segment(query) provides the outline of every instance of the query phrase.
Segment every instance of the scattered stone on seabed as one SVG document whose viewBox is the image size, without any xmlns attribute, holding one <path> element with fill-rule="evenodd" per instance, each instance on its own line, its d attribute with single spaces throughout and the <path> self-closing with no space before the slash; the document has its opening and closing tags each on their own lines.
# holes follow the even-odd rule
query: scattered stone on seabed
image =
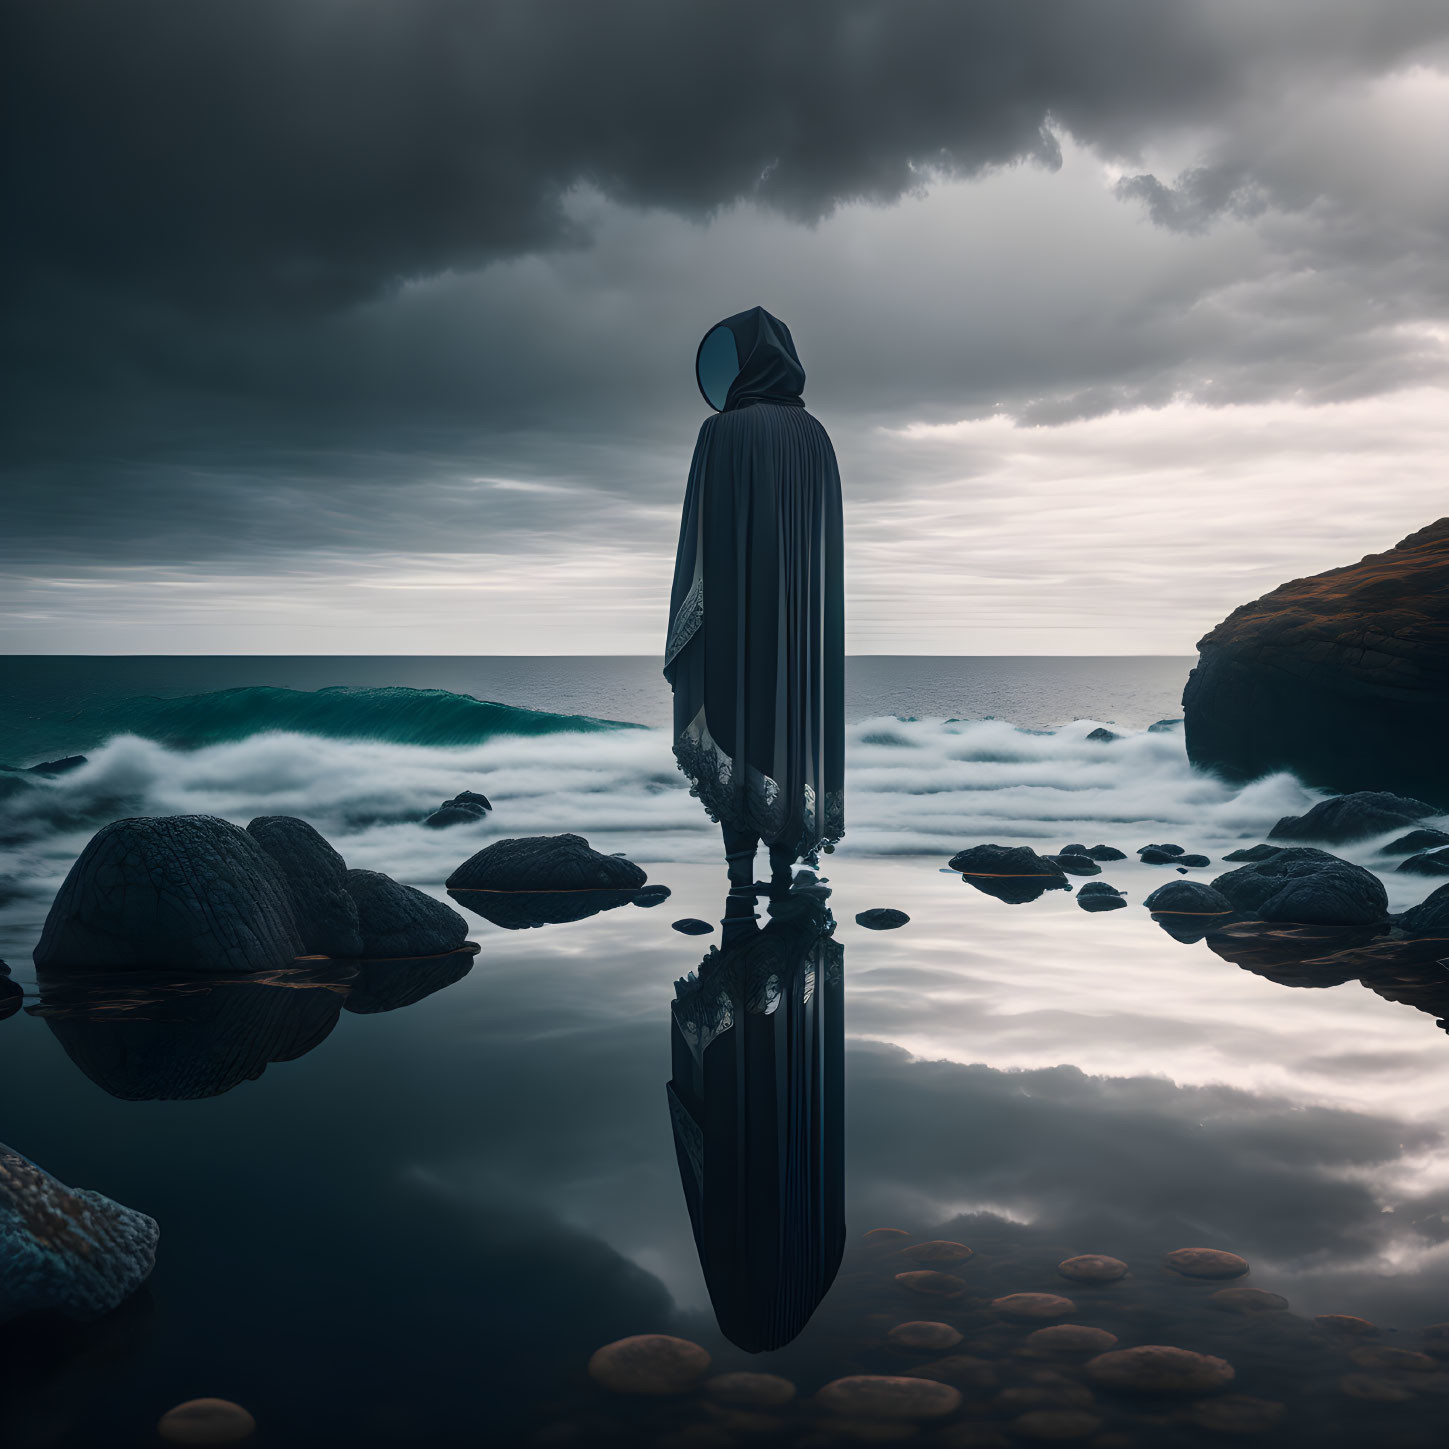
<svg viewBox="0 0 1449 1449">
<path fill-rule="evenodd" d="M 1339 1387 L 1344 1394 L 1353 1398 L 1376 1403 L 1403 1403 L 1414 1397 L 1409 1390 L 1389 1380 L 1378 1378 L 1366 1373 L 1351 1373 L 1340 1378 Z"/>
<path fill-rule="evenodd" d="M 1388 917 L 1388 897 L 1384 885 L 1372 872 L 1313 847 L 1294 847 L 1281 850 L 1269 858 L 1241 866 L 1214 879 L 1210 885 L 1229 899 L 1235 909 L 1266 921 L 1345 926 L 1382 924 Z"/>
<path fill-rule="evenodd" d="M 945 1240 L 931 1240 L 907 1246 L 901 1249 L 900 1255 L 921 1263 L 941 1264 L 965 1262 L 974 1256 L 973 1250 L 962 1243 Z"/>
<path fill-rule="evenodd" d="M 933 1270 L 915 1270 L 894 1274 L 894 1281 L 903 1288 L 916 1294 L 943 1299 L 952 1299 L 962 1297 L 968 1288 L 965 1281 L 953 1275 Z"/>
<path fill-rule="evenodd" d="M 788 1379 L 774 1374 L 751 1372 L 734 1372 L 713 1377 L 705 1381 L 703 1388 L 705 1395 L 720 1403 L 740 1407 L 773 1407 L 788 1403 L 796 1397 L 796 1385 Z"/>
<path fill-rule="evenodd" d="M 1244 1395 L 1229 1395 L 1197 1402 L 1187 1411 L 1190 1421 L 1198 1427 L 1213 1433 L 1232 1436 L 1248 1436 L 1263 1433 L 1277 1425 L 1284 1416 L 1285 1407 L 1282 1403 Z"/>
<path fill-rule="evenodd" d="M 1164 1259 L 1166 1266 L 1185 1276 L 1208 1279 L 1225 1279 L 1243 1276 L 1251 1270 L 1247 1261 L 1238 1255 L 1224 1250 L 1201 1247 L 1190 1247 L 1169 1252 Z"/>
<path fill-rule="evenodd" d="M 655 1396 L 682 1393 L 694 1386 L 707 1370 L 711 1361 L 708 1352 L 696 1343 L 665 1334 L 644 1334 L 623 1338 L 597 1349 L 588 1361 L 588 1373 L 595 1382 L 615 1393 Z"/>
<path fill-rule="evenodd" d="M 1449 845 L 1449 832 L 1433 827 L 1423 827 L 1409 832 L 1384 846 L 1380 847 L 1380 853 L 1386 854 L 1411 855 Z"/>
<path fill-rule="evenodd" d="M 1209 1295 L 1207 1301 L 1209 1305 L 1219 1310 L 1248 1316 L 1268 1312 L 1284 1311 L 1289 1307 L 1288 1299 L 1280 1295 L 1251 1287 L 1238 1287 L 1218 1290 Z"/>
<path fill-rule="evenodd" d="M 1233 1367 L 1221 1358 L 1167 1345 L 1146 1345 L 1125 1349 L 1110 1350 L 1089 1360 L 1085 1366 L 1088 1377 L 1103 1388 L 1135 1392 L 1190 1395 L 1210 1392 L 1229 1383 L 1236 1376 Z"/>
<path fill-rule="evenodd" d="M 1076 1324 L 1054 1324 L 1036 1330 L 1027 1335 L 1025 1342 L 1031 1349 L 1062 1355 L 1100 1354 L 1118 1343 L 1118 1337 L 1104 1329 Z"/>
<path fill-rule="evenodd" d="M 1008 1427 L 1013 1435 L 1030 1440 L 1049 1442 L 1065 1442 L 1085 1438 L 1095 1434 L 1102 1426 L 1103 1421 L 1099 1417 L 1081 1409 L 1036 1409 L 1023 1414 L 1011 1421 Z"/>
<path fill-rule="evenodd" d="M 912 1234 L 902 1229 L 887 1227 L 877 1227 L 869 1230 L 863 1234 L 863 1242 L 870 1244 L 879 1244 L 904 1240 L 911 1238 Z"/>
<path fill-rule="evenodd" d="M 1380 791 L 1360 791 L 1331 797 L 1318 803 L 1303 815 L 1282 817 L 1268 833 L 1268 839 L 1316 840 L 1336 844 L 1347 844 L 1446 813 L 1442 808 L 1417 799 Z"/>
<path fill-rule="evenodd" d="M 1435 1372 L 1441 1367 L 1433 1357 L 1420 1351 L 1375 1344 L 1352 1349 L 1349 1354 L 1350 1359 L 1357 1367 L 1368 1370 L 1399 1372 Z"/>
<path fill-rule="evenodd" d="M 1198 915 L 1226 915 L 1234 913 L 1234 906 L 1228 898 L 1203 881 L 1179 880 L 1160 885 L 1144 899 L 1143 905 L 1154 913 L 1164 913 Z"/>
<path fill-rule="evenodd" d="M 1414 855 L 1403 861 L 1395 868 L 1399 872 L 1431 876 L 1449 876 L 1449 849 L 1442 848 L 1435 851 Z"/>
<path fill-rule="evenodd" d="M 1058 1264 L 1058 1272 L 1068 1279 L 1085 1282 L 1113 1282 L 1125 1276 L 1128 1270 L 1126 1262 L 1114 1257 L 1097 1254 L 1083 1254 L 1066 1259 Z"/>
<path fill-rule="evenodd" d="M 275 970 L 302 954 L 302 942 L 285 881 L 275 863 L 249 834 L 228 820 L 201 815 L 119 819 L 101 828 L 74 862 L 52 904 L 33 958 L 39 970 L 108 968 L 182 971 L 190 975 Z"/>
<path fill-rule="evenodd" d="M 1400 916 L 1397 923 L 1401 929 L 1411 934 L 1435 935 L 1449 931 L 1449 883 L 1438 887 L 1423 901 Z"/>
<path fill-rule="evenodd" d="M 1085 853 L 1065 853 L 1043 858 L 1054 863 L 1067 874 L 1082 876 L 1094 876 L 1100 874 L 1101 866 Z"/>
<path fill-rule="evenodd" d="M 347 889 L 357 905 L 363 957 L 396 959 L 441 954 L 460 948 L 466 940 L 469 925 L 459 913 L 416 888 L 393 880 L 381 872 L 350 868 L 347 874 Z"/>
<path fill-rule="evenodd" d="M 873 908 L 857 913 L 855 919 L 857 924 L 872 930 L 886 930 L 898 928 L 909 922 L 910 918 L 908 914 L 895 908 Z"/>
<path fill-rule="evenodd" d="M 250 1437 L 256 1428 L 255 1418 L 238 1404 L 220 1398 L 198 1398 L 178 1405 L 162 1415 L 157 1425 L 158 1434 L 168 1442 L 191 1446 L 226 1445 L 241 1442 Z"/>
<path fill-rule="evenodd" d="M 671 923 L 674 930 L 687 935 L 701 935 L 711 933 L 714 929 L 713 925 L 697 918 L 682 918 Z"/>
<path fill-rule="evenodd" d="M 358 957 L 363 951 L 357 904 L 348 890 L 346 861 L 311 824 L 295 816 L 262 816 L 253 819 L 245 829 L 277 867 L 291 901 L 304 952 L 338 958 Z"/>
<path fill-rule="evenodd" d="M 992 1300 L 990 1306 L 998 1313 L 1007 1317 L 1028 1320 L 1060 1318 L 1076 1311 L 1076 1304 L 1070 1299 L 1059 1295 L 1037 1292 L 1026 1292 L 1006 1295 Z"/>
<path fill-rule="evenodd" d="M 160 1229 L 152 1218 L 88 1189 L 72 1189 L 11 1148 L 0 1143 L 0 1324 L 34 1311 L 54 1311 L 79 1320 L 94 1319 L 116 1307 L 150 1276 Z"/>
<path fill-rule="evenodd" d="M 1314 1322 L 1322 1327 L 1337 1332 L 1359 1336 L 1376 1334 L 1378 1330 L 1375 1324 L 1358 1316 L 1342 1314 L 1324 1314 L 1315 1316 Z"/>
<path fill-rule="evenodd" d="M 1056 862 L 1041 856 L 1030 847 L 982 844 L 967 848 L 955 854 L 948 863 L 950 868 L 965 875 L 979 875 L 989 877 L 1041 877 L 1064 884 L 1064 872 Z"/>
<path fill-rule="evenodd" d="M 663 903 L 671 894 L 670 888 L 662 884 L 651 884 L 641 888 L 633 897 L 633 903 L 642 908 L 651 908 Z"/>
<path fill-rule="evenodd" d="M 815 1401 L 830 1414 L 869 1419 L 923 1421 L 947 1417 L 961 1405 L 961 1393 L 953 1386 L 930 1379 L 899 1376 L 855 1375 L 833 1380 L 818 1391 Z"/>
<path fill-rule="evenodd" d="M 493 842 L 470 857 L 449 876 L 445 886 L 450 890 L 482 890 L 511 892 L 614 889 L 636 891 L 646 883 L 647 873 L 634 863 L 616 855 L 606 855 L 591 849 L 584 838 L 569 832 L 561 835 L 511 838 Z"/>
<path fill-rule="evenodd" d="M 995 1368 L 984 1359 L 968 1354 L 953 1354 L 930 1361 L 911 1370 L 909 1376 L 925 1378 L 950 1384 L 965 1391 L 969 1390 L 976 1394 L 994 1392 L 999 1386 L 999 1379 Z"/>
<path fill-rule="evenodd" d="M 887 1340 L 896 1346 L 912 1350 L 929 1351 L 940 1351 L 953 1347 L 962 1340 L 963 1335 L 951 1325 L 933 1321 L 910 1321 L 893 1326 L 887 1333 Z"/>
</svg>

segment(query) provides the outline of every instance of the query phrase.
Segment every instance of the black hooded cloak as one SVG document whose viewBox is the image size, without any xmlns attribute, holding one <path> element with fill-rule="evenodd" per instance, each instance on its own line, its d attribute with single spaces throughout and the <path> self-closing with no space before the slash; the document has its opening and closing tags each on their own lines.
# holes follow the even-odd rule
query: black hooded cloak
<svg viewBox="0 0 1449 1449">
<path fill-rule="evenodd" d="M 698 435 L 687 483 L 676 561 L 663 672 L 674 690 L 674 754 L 712 818 L 814 864 L 820 847 L 834 844 L 843 834 L 844 676 L 843 522 L 840 478 L 833 447 L 823 426 L 803 408 L 804 374 L 786 324 L 758 306 L 718 323 L 734 334 L 740 366 L 721 411 L 705 420 Z"/>
</svg>

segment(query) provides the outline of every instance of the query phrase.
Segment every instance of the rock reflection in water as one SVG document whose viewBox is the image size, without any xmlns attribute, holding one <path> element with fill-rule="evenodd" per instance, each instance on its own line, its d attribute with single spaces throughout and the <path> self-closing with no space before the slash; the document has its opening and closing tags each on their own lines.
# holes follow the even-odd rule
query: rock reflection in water
<svg viewBox="0 0 1449 1449">
<path fill-rule="evenodd" d="M 796 890 L 772 900 L 763 929 L 755 915 L 753 895 L 731 894 L 723 923 L 723 939 L 677 987 L 672 1010 L 673 1077 L 667 1088 L 681 1178 L 706 1283 L 721 1330 L 736 1345 L 752 1353 L 779 1348 L 800 1334 L 835 1279 L 844 1249 L 843 1066 L 843 949 L 832 937 L 834 924 L 823 889 Z"/>
<path fill-rule="evenodd" d="M 261 1076 L 268 1064 L 298 1059 L 321 1044 L 334 1029 L 343 1009 L 367 1015 L 410 1005 L 458 980 L 470 970 L 477 947 L 471 946 L 441 956 L 406 960 L 322 961 L 230 978 L 133 973 L 65 973 L 41 976 L 41 1000 L 28 1011 L 44 1019 L 76 1067 L 110 1095 L 125 1100 L 188 1100 L 218 1096 Z"/>
</svg>

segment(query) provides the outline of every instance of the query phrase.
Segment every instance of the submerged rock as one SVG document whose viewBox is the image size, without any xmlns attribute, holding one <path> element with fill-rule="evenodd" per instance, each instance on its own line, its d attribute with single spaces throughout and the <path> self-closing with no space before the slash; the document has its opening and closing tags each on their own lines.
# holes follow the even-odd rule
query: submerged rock
<svg viewBox="0 0 1449 1449">
<path fill-rule="evenodd" d="M 379 872 L 355 869 L 347 871 L 347 888 L 357 905 L 363 957 L 394 958 L 435 956 L 458 949 L 466 940 L 468 924 L 460 914 L 416 888 L 400 883 Z"/>
<path fill-rule="evenodd" d="M 647 875 L 641 867 L 619 856 L 593 851 L 583 837 L 566 833 L 561 835 L 513 838 L 496 841 L 483 848 L 457 868 L 445 883 L 449 891 L 480 890 L 507 892 L 588 890 L 608 889 L 635 892 L 646 883 Z"/>
<path fill-rule="evenodd" d="M 1345 926 L 1372 925 L 1386 920 L 1388 912 L 1387 891 L 1375 875 L 1359 866 L 1312 847 L 1292 847 L 1213 879 L 1212 888 L 1226 897 L 1235 909 L 1266 921 Z"/>
<path fill-rule="evenodd" d="M 1234 1368 L 1221 1358 L 1167 1345 L 1146 1345 L 1127 1349 L 1111 1350 L 1088 1361 L 1085 1370 L 1092 1381 L 1102 1387 L 1115 1390 L 1156 1394 L 1203 1394 L 1222 1387 L 1236 1377 Z"/>
<path fill-rule="evenodd" d="M 1435 890 L 1422 902 L 1403 914 L 1398 921 L 1399 928 L 1409 933 L 1426 935 L 1444 933 L 1449 933 L 1449 882 Z"/>
<path fill-rule="evenodd" d="M 963 1334 L 952 1325 L 934 1321 L 910 1321 L 896 1325 L 887 1332 L 887 1340 L 894 1345 L 911 1351 L 938 1352 L 954 1347 L 962 1341 Z"/>
<path fill-rule="evenodd" d="M 1397 870 L 1401 872 L 1430 876 L 1449 876 L 1449 849 L 1441 849 L 1433 852 L 1425 852 L 1410 857 L 1399 864 Z"/>
<path fill-rule="evenodd" d="M 1380 791 L 1360 791 L 1330 798 L 1320 802 L 1302 816 L 1282 817 L 1269 832 L 1269 839 L 1307 840 L 1343 844 L 1365 839 L 1444 813 L 1440 808 L 1420 800 Z"/>
<path fill-rule="evenodd" d="M 1239 608 L 1199 642 L 1200 657 L 1183 694 L 1187 748 L 1192 762 L 1246 779 L 1287 767 L 1314 783 L 1341 790 L 1392 789 L 1415 794 L 1444 788 L 1444 721 L 1449 712 L 1449 525 L 1446 516 L 1384 552 L 1312 577 L 1294 580 Z"/>
<path fill-rule="evenodd" d="M 945 1418 L 961 1405 L 961 1392 L 953 1386 L 927 1378 L 869 1375 L 854 1375 L 832 1381 L 821 1388 L 816 1395 L 816 1403 L 829 1413 L 849 1419 L 919 1421 Z"/>
<path fill-rule="evenodd" d="M 289 895 L 305 953 L 337 957 L 355 957 L 363 953 L 357 905 L 347 888 L 347 866 L 342 856 L 306 821 L 291 816 L 264 816 L 253 819 L 245 829 L 277 866 Z"/>
<path fill-rule="evenodd" d="M 1062 1356 L 1101 1353 L 1113 1347 L 1119 1341 L 1117 1336 L 1101 1328 L 1075 1324 L 1055 1324 L 1038 1329 L 1027 1335 L 1026 1344 L 1034 1350 Z"/>
<path fill-rule="evenodd" d="M 909 914 L 894 908 L 872 908 L 858 913 L 855 918 L 857 924 L 872 930 L 886 930 L 899 928 L 910 921 Z"/>
<path fill-rule="evenodd" d="M 90 1190 L 73 1190 L 12 1149 L 0 1144 L 0 1324 L 33 1311 L 54 1311 L 79 1320 L 97 1317 L 116 1307 L 142 1283 L 152 1270 L 159 1230 L 155 1220 Z"/>
<path fill-rule="evenodd" d="M 1005 1295 L 992 1300 L 990 1305 L 993 1310 L 1005 1317 L 1028 1320 L 1040 1320 L 1062 1318 L 1076 1311 L 1076 1304 L 1070 1299 L 1060 1295 L 1037 1292 L 1024 1292 Z"/>
<path fill-rule="evenodd" d="M 1203 882 L 1179 879 L 1160 886 L 1146 897 L 1143 904 L 1154 913 L 1177 913 L 1219 916 L 1234 913 L 1234 907 L 1231 901 L 1213 887 Z"/>
<path fill-rule="evenodd" d="M 974 1256 L 974 1251 L 963 1243 L 947 1240 L 929 1240 L 903 1247 L 900 1251 L 900 1256 L 922 1264 L 950 1264 L 966 1262 Z"/>
<path fill-rule="evenodd" d="M 1093 1283 L 1114 1282 L 1125 1276 L 1128 1270 L 1125 1262 L 1114 1257 L 1097 1254 L 1084 1254 L 1069 1258 L 1058 1263 L 1058 1272 L 1070 1280 Z"/>
<path fill-rule="evenodd" d="M 1250 1271 L 1248 1262 L 1238 1255 L 1225 1250 L 1197 1247 L 1190 1247 L 1169 1252 L 1164 1260 L 1166 1266 L 1185 1276 L 1208 1279 L 1224 1279 L 1242 1276 Z"/>
<path fill-rule="evenodd" d="M 176 970 L 190 973 L 263 971 L 285 965 L 304 951 L 289 892 L 278 867 L 253 837 L 234 824 L 216 817 L 191 815 L 117 820 L 99 830 L 72 866 L 51 907 L 33 957 L 37 968 Z"/>
<path fill-rule="evenodd" d="M 588 1375 L 604 1388 L 616 1393 L 652 1396 L 670 1395 L 686 1392 L 703 1376 L 711 1362 L 709 1353 L 696 1343 L 668 1335 L 644 1334 L 621 1339 L 597 1349 L 588 1362 Z"/>
</svg>

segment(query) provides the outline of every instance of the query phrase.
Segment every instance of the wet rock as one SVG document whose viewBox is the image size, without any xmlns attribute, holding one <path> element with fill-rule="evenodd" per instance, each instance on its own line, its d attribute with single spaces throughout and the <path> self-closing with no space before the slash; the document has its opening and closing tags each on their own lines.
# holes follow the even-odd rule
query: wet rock
<svg viewBox="0 0 1449 1449">
<path fill-rule="evenodd" d="M 462 947 L 467 937 L 468 923 L 456 911 L 413 887 L 395 881 L 380 872 L 356 869 L 347 872 L 347 889 L 357 906 L 363 956 L 390 959 L 440 955 Z"/>
<path fill-rule="evenodd" d="M 713 925 L 697 918 L 682 918 L 671 923 L 672 929 L 685 935 L 701 935 L 711 933 L 714 929 Z"/>
<path fill-rule="evenodd" d="M 1184 852 L 1184 848 L 1180 845 L 1173 843 L 1158 844 L 1152 843 L 1137 849 L 1140 856 L 1150 851 L 1159 852 L 1165 856 L 1174 857 L 1181 856 Z"/>
<path fill-rule="evenodd" d="M 898 928 L 909 922 L 910 918 L 907 913 L 893 908 L 873 908 L 857 913 L 855 919 L 857 924 L 872 930 L 886 930 Z"/>
<path fill-rule="evenodd" d="M 1114 910 L 1125 907 L 1127 902 L 1123 893 L 1105 881 L 1090 881 L 1077 891 L 1076 902 L 1081 909 L 1093 912 Z"/>
<path fill-rule="evenodd" d="M 1040 1320 L 1062 1318 L 1076 1311 L 1076 1304 L 1070 1299 L 1059 1295 L 1036 1292 L 1026 1292 L 1006 1295 L 992 1300 L 990 1305 L 997 1313 L 1010 1318 L 1028 1320 Z"/>
<path fill-rule="evenodd" d="M 1209 1305 L 1222 1311 L 1248 1316 L 1269 1312 L 1285 1311 L 1288 1307 L 1288 1300 L 1280 1295 L 1251 1287 L 1239 1287 L 1218 1290 L 1209 1295 L 1207 1301 Z"/>
<path fill-rule="evenodd" d="M 1226 896 L 1236 910 L 1266 921 L 1345 926 L 1377 924 L 1388 917 L 1387 891 L 1375 875 L 1358 866 L 1308 846 L 1285 849 L 1267 859 L 1239 867 L 1212 880 L 1212 887 Z"/>
<path fill-rule="evenodd" d="M 1039 855 L 1031 848 L 983 844 L 957 852 L 948 863 L 950 869 L 972 877 L 1033 879 L 1065 888 L 1064 871 L 1053 861 Z"/>
<path fill-rule="evenodd" d="M 159 1230 L 155 1220 L 88 1189 L 70 1189 L 16 1151 L 0 1143 L 0 1324 L 32 1312 L 55 1312 L 80 1320 L 96 1318 L 116 1307 L 144 1281 L 152 1270 Z"/>
<path fill-rule="evenodd" d="M 889 1342 L 899 1347 L 914 1351 L 943 1351 L 961 1342 L 963 1334 L 949 1324 L 931 1321 L 910 1321 L 896 1325 L 888 1331 L 886 1336 Z"/>
<path fill-rule="evenodd" d="M 1023 1414 L 1011 1421 L 1008 1427 L 1011 1434 L 1016 1437 L 1038 1442 L 1068 1442 L 1093 1436 L 1101 1427 L 1103 1422 L 1099 1417 L 1081 1409 L 1036 1409 Z"/>
<path fill-rule="evenodd" d="M 1340 1390 L 1348 1397 L 1375 1403 L 1405 1403 L 1412 1398 L 1411 1391 L 1386 1379 L 1377 1378 L 1368 1374 L 1357 1373 L 1343 1376 L 1339 1381 Z"/>
<path fill-rule="evenodd" d="M 888 1243 L 903 1242 L 911 1238 L 911 1234 L 905 1230 L 888 1227 L 879 1227 L 868 1230 L 862 1237 L 863 1242 L 874 1245 Z"/>
<path fill-rule="evenodd" d="M 908 1291 L 924 1296 L 946 1300 L 962 1297 L 968 1288 L 965 1281 L 953 1275 L 933 1270 L 914 1270 L 895 1274 L 894 1281 Z"/>
<path fill-rule="evenodd" d="M 1395 868 L 1400 872 L 1430 876 L 1449 876 L 1449 850 L 1441 849 L 1436 851 L 1414 855 L 1403 861 Z"/>
<path fill-rule="evenodd" d="M 1055 864 L 1068 875 L 1093 876 L 1100 874 L 1101 868 L 1098 863 L 1085 854 L 1073 854 L 1068 853 L 1043 858 Z"/>
<path fill-rule="evenodd" d="M 1189 1247 L 1169 1252 L 1164 1259 L 1166 1266 L 1185 1276 L 1206 1279 L 1229 1279 L 1243 1276 L 1250 1271 L 1249 1263 L 1238 1255 L 1224 1250 L 1199 1247 Z"/>
<path fill-rule="evenodd" d="M 825 1385 L 816 1395 L 816 1403 L 827 1412 L 845 1417 L 878 1420 L 927 1421 L 947 1417 L 961 1405 L 961 1393 L 953 1386 L 925 1378 L 869 1375 L 856 1375 L 838 1379 Z"/>
<path fill-rule="evenodd" d="M 1234 906 L 1228 898 L 1208 884 L 1200 881 L 1179 880 L 1159 886 L 1145 898 L 1143 904 L 1154 913 L 1224 916 L 1234 913 Z"/>
<path fill-rule="evenodd" d="M 1315 1316 L 1314 1322 L 1324 1328 L 1334 1332 L 1354 1336 L 1364 1336 L 1373 1335 L 1378 1332 L 1377 1326 L 1371 1322 L 1358 1316 L 1341 1314 L 1326 1314 Z"/>
<path fill-rule="evenodd" d="M 1379 849 L 1382 854 L 1393 855 L 1411 855 L 1449 845 L 1449 832 L 1433 827 L 1422 827 L 1409 832 Z"/>
<path fill-rule="evenodd" d="M 1060 855 L 1072 854 L 1089 855 L 1088 847 L 1080 843 L 1072 843 L 1063 846 L 1057 854 Z"/>
<path fill-rule="evenodd" d="M 1257 862 L 1271 858 L 1287 847 L 1273 846 L 1265 844 L 1259 844 L 1249 848 L 1241 848 L 1228 853 L 1223 857 L 1224 861 L 1235 862 Z"/>
<path fill-rule="evenodd" d="M 974 1256 L 973 1250 L 962 1243 L 945 1240 L 929 1240 L 902 1248 L 899 1255 L 921 1264 L 951 1264 L 965 1262 Z"/>
<path fill-rule="evenodd" d="M 1117 1345 L 1117 1336 L 1104 1329 L 1076 1324 L 1054 1324 L 1035 1330 L 1027 1336 L 1025 1343 L 1036 1351 L 1063 1356 L 1097 1355 Z"/>
<path fill-rule="evenodd" d="M 98 831 L 71 868 L 52 905 L 33 958 L 39 970 L 86 969 L 176 970 L 192 974 L 248 972 L 276 969 L 302 953 L 302 942 L 286 885 L 273 861 L 252 837 L 233 823 L 210 816 L 174 816 L 117 820 Z"/>
<path fill-rule="evenodd" d="M 1167 1345 L 1146 1345 L 1132 1348 L 1112 1350 L 1091 1359 L 1086 1364 L 1087 1375 L 1093 1382 L 1106 1389 L 1149 1394 L 1196 1395 L 1211 1392 L 1224 1386 L 1236 1376 L 1233 1367 L 1221 1358 Z"/>
<path fill-rule="evenodd" d="M 722 1404 L 743 1408 L 778 1407 L 796 1398 L 796 1385 L 789 1380 L 775 1374 L 748 1372 L 735 1372 L 709 1378 L 703 1385 L 703 1391 L 711 1399 Z"/>
<path fill-rule="evenodd" d="M 643 1334 L 624 1338 L 597 1349 L 588 1361 L 588 1373 L 596 1383 L 615 1393 L 651 1396 L 671 1395 L 686 1392 L 703 1376 L 710 1364 L 710 1356 L 699 1344 L 664 1334 Z"/>
<path fill-rule="evenodd" d="M 1121 739 L 1120 735 L 1104 727 L 1096 727 L 1084 737 L 1088 741 L 1099 743 L 1109 743 Z"/>
<path fill-rule="evenodd" d="M 1205 855 L 1197 853 L 1186 853 L 1177 858 L 1178 865 L 1195 868 L 1206 867 L 1212 863 L 1210 858 Z"/>
<path fill-rule="evenodd" d="M 481 890 L 505 892 L 592 890 L 604 889 L 637 892 L 648 879 L 643 869 L 624 858 L 593 851 L 584 838 L 573 834 L 512 838 L 492 842 L 459 866 L 446 881 L 448 891 Z"/>
<path fill-rule="evenodd" d="M 171 1443 L 194 1446 L 225 1445 L 242 1442 L 252 1435 L 256 1427 L 255 1419 L 246 1409 L 230 1401 L 216 1398 L 199 1398 L 177 1405 L 162 1416 L 157 1425 L 157 1431 L 161 1438 Z"/>
<path fill-rule="evenodd" d="M 253 819 L 245 829 L 277 867 L 289 895 L 304 953 L 340 958 L 358 957 L 363 952 L 357 905 L 347 888 L 347 868 L 344 859 L 310 823 L 291 816 L 264 816 Z"/>
<path fill-rule="evenodd" d="M 1211 1433 L 1227 1436 L 1249 1436 L 1264 1433 L 1278 1425 L 1284 1417 L 1286 1407 L 1281 1403 L 1244 1395 L 1230 1395 L 1196 1402 L 1188 1411 L 1188 1418 L 1192 1424 Z"/>
<path fill-rule="evenodd" d="M 644 886 L 632 896 L 633 904 L 642 908 L 651 908 L 659 905 L 671 895 L 670 888 L 662 884 L 653 884 Z"/>
<path fill-rule="evenodd" d="M 1069 1258 L 1058 1263 L 1058 1271 L 1062 1276 L 1075 1281 L 1094 1283 L 1114 1282 L 1125 1276 L 1128 1270 L 1125 1262 L 1114 1257 L 1096 1254 L 1084 1254 Z"/>
<path fill-rule="evenodd" d="M 1304 815 L 1284 817 L 1269 831 L 1269 839 L 1322 841 L 1333 844 L 1344 844 L 1362 840 L 1445 813 L 1441 808 L 1421 800 L 1380 791 L 1362 791 L 1333 797 L 1320 802 Z"/>
<path fill-rule="evenodd" d="M 484 820 L 493 807 L 485 795 L 471 791 L 463 791 L 443 804 L 423 821 L 423 825 L 436 829 L 461 824 L 477 823 Z"/>
<path fill-rule="evenodd" d="M 1097 861 L 1110 861 L 1126 859 L 1126 853 L 1114 847 L 1104 844 L 1098 844 L 1088 848 L 1087 854 Z"/>
</svg>

